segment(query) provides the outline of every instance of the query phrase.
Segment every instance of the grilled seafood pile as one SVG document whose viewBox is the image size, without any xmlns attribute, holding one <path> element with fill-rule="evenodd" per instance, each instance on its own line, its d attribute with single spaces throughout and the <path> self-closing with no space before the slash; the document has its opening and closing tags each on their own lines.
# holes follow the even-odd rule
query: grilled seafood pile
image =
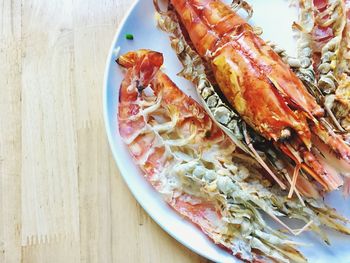
<svg viewBox="0 0 350 263">
<path fill-rule="evenodd" d="M 288 239 L 282 232 L 272 229 L 265 221 L 262 216 L 263 211 L 292 233 L 296 235 L 307 229 L 314 231 L 327 242 L 327 237 L 319 226 L 324 225 L 350 235 L 350 230 L 343 225 L 347 220 L 336 214 L 335 211 L 312 199 L 304 198 L 304 205 L 294 198 L 288 199 L 281 190 L 261 175 L 264 171 L 252 157 L 237 147 L 230 138 L 221 130 L 200 105 L 181 91 L 160 68 L 163 63 L 163 57 L 161 53 L 148 50 L 139 50 L 122 55 L 116 62 L 125 69 L 125 77 L 120 86 L 118 112 L 119 132 L 135 162 L 142 170 L 146 178 L 172 208 L 201 228 L 203 232 L 217 244 L 225 248 L 238 257 L 248 262 L 307 262 L 296 248 L 296 243 Z M 294 231 L 281 221 L 280 217 L 296 218 L 304 222 L 304 228 Z"/>
<path fill-rule="evenodd" d="M 252 156 L 278 184 L 282 189 L 286 189 L 286 183 L 291 184 L 289 197 L 295 191 L 302 204 L 304 202 L 300 195 L 317 199 L 320 196 L 315 186 L 306 180 L 304 176 L 291 178 L 288 171 L 291 171 L 292 163 L 281 156 L 280 152 L 269 142 L 253 130 L 249 128 L 243 119 L 224 101 L 220 97 L 217 93 L 212 82 L 212 76 L 207 76 L 207 71 L 203 64 L 204 63 L 198 55 L 189 45 L 186 41 L 183 35 L 175 13 L 170 11 L 165 12 L 161 12 L 156 1 L 155 6 L 159 13 L 158 20 L 158 26 L 163 30 L 171 34 L 171 44 L 177 55 L 185 68 L 179 74 L 195 84 L 197 93 L 202 100 L 204 106 L 213 119 L 241 149 Z M 280 48 L 279 52 L 284 54 L 284 57 L 289 63 L 292 58 L 288 57 Z M 249 14 L 251 9 L 247 9 Z"/>
<path fill-rule="evenodd" d="M 350 148 L 342 136 L 334 132 L 325 118 L 325 111 L 317 102 L 297 76 L 278 54 L 257 35 L 255 29 L 239 16 L 228 6 L 217 0 L 182 0 L 178 1 L 171 1 L 171 8 L 175 11 L 181 23 L 181 29 L 186 31 L 187 40 L 206 64 L 214 76 L 214 80 L 230 107 L 258 134 L 270 143 L 292 161 L 294 168 L 291 189 L 292 193 L 298 176 L 308 180 L 312 178 L 320 184 L 325 191 L 332 191 L 343 185 L 344 177 L 350 176 Z M 329 164 L 331 159 L 338 164 Z"/>
</svg>

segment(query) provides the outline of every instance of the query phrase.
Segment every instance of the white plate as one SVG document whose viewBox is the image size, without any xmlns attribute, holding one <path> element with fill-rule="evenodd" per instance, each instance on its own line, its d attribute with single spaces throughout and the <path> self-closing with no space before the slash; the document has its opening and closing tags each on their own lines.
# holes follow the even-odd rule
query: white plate
<svg viewBox="0 0 350 263">
<path fill-rule="evenodd" d="M 145 210 L 161 227 L 178 241 L 197 253 L 216 262 L 236 262 L 234 257 L 216 246 L 203 234 L 197 228 L 177 214 L 164 203 L 160 197 L 144 179 L 141 172 L 134 164 L 119 135 L 117 123 L 117 110 L 119 86 L 123 77 L 121 70 L 115 62 L 116 57 L 115 48 L 120 47 L 120 54 L 141 48 L 147 48 L 162 52 L 165 59 L 165 71 L 176 84 L 185 92 L 195 98 L 197 97 L 190 83 L 175 75 L 181 70 L 181 66 L 170 46 L 167 34 L 157 29 L 154 14 L 152 0 L 141 0 L 136 2 L 121 24 L 113 41 L 106 65 L 104 89 L 104 117 L 110 146 L 117 164 L 124 179 L 134 196 Z M 296 18 L 296 10 L 288 4 L 287 0 L 271 0 L 267 1 L 255 0 L 249 0 L 254 9 L 254 15 L 250 22 L 263 28 L 264 32 L 263 39 L 271 40 L 288 50 L 288 54 L 295 54 L 295 42 L 292 36 L 291 24 Z M 330 231 L 329 233 L 332 245 L 328 246 L 312 233 L 304 233 L 299 237 L 294 239 L 311 245 L 300 247 L 300 249 L 310 262 L 325 262 L 350 263 L 350 238 L 346 236 Z M 326 198 L 328 203 L 334 206 L 344 215 L 350 218 L 350 200 L 345 200 L 340 193 L 335 193 Z M 125 39 L 126 32 L 134 35 L 134 40 L 130 41 Z"/>
</svg>

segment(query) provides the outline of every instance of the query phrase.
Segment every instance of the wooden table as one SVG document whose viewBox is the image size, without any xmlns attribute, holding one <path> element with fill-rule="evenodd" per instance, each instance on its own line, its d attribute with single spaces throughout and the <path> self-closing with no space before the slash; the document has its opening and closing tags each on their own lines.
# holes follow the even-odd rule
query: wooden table
<svg viewBox="0 0 350 263">
<path fill-rule="evenodd" d="M 119 23 L 133 1 L 125 0 L 94 0 L 58 1 L 34 0 L 22 1 L 0 0 L 0 208 L 0 262 L 10 263 L 15 262 L 35 263 L 74 262 L 206 262 L 175 241 L 148 217 L 132 196 L 120 176 L 107 143 L 102 115 L 102 93 L 105 62 L 112 39 Z"/>
</svg>

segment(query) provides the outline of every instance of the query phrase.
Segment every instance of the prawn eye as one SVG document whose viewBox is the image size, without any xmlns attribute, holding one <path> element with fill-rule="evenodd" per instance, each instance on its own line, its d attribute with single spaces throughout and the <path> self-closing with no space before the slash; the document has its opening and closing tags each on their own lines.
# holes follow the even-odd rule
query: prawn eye
<svg viewBox="0 0 350 263">
<path fill-rule="evenodd" d="M 142 85 L 141 85 L 139 80 L 136 80 L 136 87 L 138 91 L 139 95 L 141 95 L 142 91 L 147 87 L 145 87 Z"/>
<path fill-rule="evenodd" d="M 147 87 L 145 87 L 141 85 L 137 85 L 137 89 L 140 94 L 142 93 L 142 91 Z"/>
<path fill-rule="evenodd" d="M 211 136 L 211 131 L 207 130 L 205 133 L 205 138 L 210 138 Z"/>
</svg>

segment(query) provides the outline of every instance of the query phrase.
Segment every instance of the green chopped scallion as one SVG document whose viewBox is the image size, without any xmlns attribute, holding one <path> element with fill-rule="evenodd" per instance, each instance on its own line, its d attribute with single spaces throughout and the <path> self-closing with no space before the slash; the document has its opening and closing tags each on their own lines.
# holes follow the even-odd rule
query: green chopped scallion
<svg viewBox="0 0 350 263">
<path fill-rule="evenodd" d="M 135 37 L 131 34 L 126 34 L 125 37 L 127 40 L 133 40 L 134 38 Z"/>
</svg>

